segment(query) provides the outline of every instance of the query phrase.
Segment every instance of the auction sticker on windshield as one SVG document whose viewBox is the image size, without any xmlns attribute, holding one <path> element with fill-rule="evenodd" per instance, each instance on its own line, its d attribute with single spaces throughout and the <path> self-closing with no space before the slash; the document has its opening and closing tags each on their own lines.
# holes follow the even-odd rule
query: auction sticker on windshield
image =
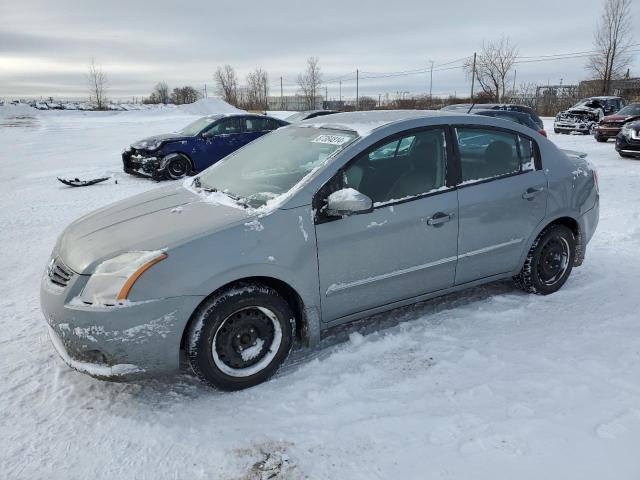
<svg viewBox="0 0 640 480">
<path fill-rule="evenodd" d="M 336 135 L 322 134 L 317 137 L 310 142 L 313 143 L 318 143 L 336 145 L 343 145 L 353 138 L 350 136 Z"/>
</svg>

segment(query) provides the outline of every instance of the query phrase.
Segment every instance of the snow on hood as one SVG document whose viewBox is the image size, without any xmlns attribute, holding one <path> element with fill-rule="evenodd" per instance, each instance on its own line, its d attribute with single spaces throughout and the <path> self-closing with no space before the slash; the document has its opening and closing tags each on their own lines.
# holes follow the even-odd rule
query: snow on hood
<svg viewBox="0 0 640 480">
<path fill-rule="evenodd" d="M 182 139 L 186 137 L 176 133 L 169 133 L 165 134 L 161 134 L 148 137 L 134 143 L 130 146 L 136 149 L 145 149 L 158 143 L 162 143 L 170 141 L 177 141 Z"/>
</svg>

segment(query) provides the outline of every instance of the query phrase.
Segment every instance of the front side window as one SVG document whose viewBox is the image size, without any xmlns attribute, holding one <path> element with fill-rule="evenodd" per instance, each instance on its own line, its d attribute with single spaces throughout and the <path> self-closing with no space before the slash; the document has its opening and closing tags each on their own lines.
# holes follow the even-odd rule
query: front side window
<svg viewBox="0 0 640 480">
<path fill-rule="evenodd" d="M 357 136 L 355 132 L 325 129 L 287 127 L 262 136 L 226 157 L 203 172 L 198 179 L 202 188 L 209 190 L 216 190 L 238 198 L 255 208 L 262 206 L 269 200 L 287 192 L 313 170 L 319 167 L 328 159 L 354 140 Z"/>
<path fill-rule="evenodd" d="M 221 117 L 219 116 L 213 116 L 209 117 L 204 117 L 197 120 L 191 123 L 185 127 L 178 131 L 179 134 L 187 136 L 194 136 L 200 133 Z"/>
<path fill-rule="evenodd" d="M 446 185 L 446 139 L 444 129 L 430 129 L 396 139 L 361 155 L 345 169 L 343 175 L 345 187 L 353 188 L 370 197 L 374 203 L 380 204 L 421 195 L 438 189 Z"/>
<path fill-rule="evenodd" d="M 476 128 L 462 128 L 455 129 L 460 158 L 462 174 L 462 182 L 468 182 L 479 181 L 513 174 L 531 170 L 535 170 L 535 149 L 533 141 L 526 137 L 517 134 L 494 130 L 488 130 Z"/>
<path fill-rule="evenodd" d="M 229 117 L 221 120 L 217 123 L 212 128 L 208 130 L 209 135 L 234 134 L 240 133 L 242 130 L 242 122 L 240 118 Z"/>
</svg>

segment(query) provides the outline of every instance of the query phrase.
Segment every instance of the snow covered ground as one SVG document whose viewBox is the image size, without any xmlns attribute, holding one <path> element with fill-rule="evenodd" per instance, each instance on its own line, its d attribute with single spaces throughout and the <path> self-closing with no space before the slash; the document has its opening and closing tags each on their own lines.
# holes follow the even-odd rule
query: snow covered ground
<svg viewBox="0 0 640 480">
<path fill-rule="evenodd" d="M 250 390 L 231 394 L 212 391 L 185 374 L 170 382 L 123 384 L 102 382 L 72 371 L 60 361 L 48 341 L 38 299 L 39 281 L 57 234 L 73 219 L 107 203 L 158 186 L 152 182 L 121 174 L 119 152 L 131 142 L 148 135 L 177 129 L 196 117 L 182 110 L 151 112 L 22 112 L 19 119 L 0 115 L 0 268 L 3 292 L 0 307 L 0 477 L 10 479 L 175 479 L 249 479 L 269 478 L 352 479 L 640 479 L 640 275 L 640 161 L 619 158 L 611 144 L 597 144 L 591 137 L 550 135 L 562 147 L 587 152 L 600 173 L 601 222 L 582 267 L 575 270 L 567 285 L 555 295 L 544 297 L 525 295 L 504 281 L 369 319 L 335 333 L 316 350 L 296 352 L 276 379 Z M 114 179 L 92 187 L 75 189 L 63 186 L 54 177 L 93 177 L 107 173 Z"/>
</svg>

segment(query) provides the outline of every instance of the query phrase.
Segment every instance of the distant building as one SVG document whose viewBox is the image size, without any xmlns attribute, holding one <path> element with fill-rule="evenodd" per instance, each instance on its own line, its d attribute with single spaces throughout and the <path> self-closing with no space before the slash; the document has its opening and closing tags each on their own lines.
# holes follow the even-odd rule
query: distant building
<svg viewBox="0 0 640 480">
<path fill-rule="evenodd" d="M 615 96 L 619 96 L 629 100 L 640 99 L 640 77 L 628 78 L 616 80 L 612 80 L 609 94 Z M 602 80 L 588 80 L 580 82 L 579 87 L 579 91 L 585 96 L 593 96 L 602 94 Z"/>
<path fill-rule="evenodd" d="M 306 98 L 300 95 L 287 95 L 283 96 L 275 95 L 268 97 L 268 102 L 269 110 L 298 111 L 322 109 L 324 97 L 319 95 L 315 97 L 315 104 L 311 109 L 307 104 Z"/>
</svg>

